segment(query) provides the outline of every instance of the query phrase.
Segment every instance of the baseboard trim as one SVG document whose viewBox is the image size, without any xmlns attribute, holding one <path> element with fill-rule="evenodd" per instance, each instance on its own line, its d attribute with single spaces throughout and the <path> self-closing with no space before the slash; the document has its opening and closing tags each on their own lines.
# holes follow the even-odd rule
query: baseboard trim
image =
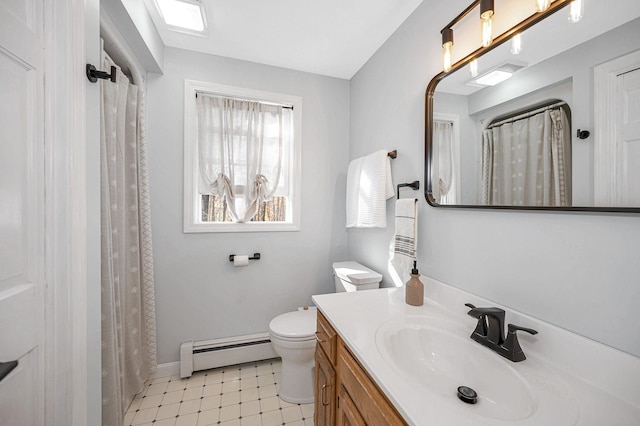
<svg viewBox="0 0 640 426">
<path fill-rule="evenodd" d="M 159 364 L 158 364 L 155 372 L 151 375 L 150 379 L 155 379 L 165 377 L 169 377 L 173 375 L 179 375 L 180 371 L 180 365 L 179 361 L 172 362 Z"/>
</svg>

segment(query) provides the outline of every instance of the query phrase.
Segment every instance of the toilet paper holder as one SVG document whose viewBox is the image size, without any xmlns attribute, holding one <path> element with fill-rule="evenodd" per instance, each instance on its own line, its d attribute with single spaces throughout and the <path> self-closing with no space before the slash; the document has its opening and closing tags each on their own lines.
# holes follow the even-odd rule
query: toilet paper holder
<svg viewBox="0 0 640 426">
<path fill-rule="evenodd" d="M 252 256 L 247 259 L 252 260 L 260 260 L 261 256 L 261 254 L 259 253 L 254 253 L 253 256 Z M 233 262 L 236 255 L 235 254 L 231 254 L 230 256 L 229 254 L 229 261 Z"/>
</svg>

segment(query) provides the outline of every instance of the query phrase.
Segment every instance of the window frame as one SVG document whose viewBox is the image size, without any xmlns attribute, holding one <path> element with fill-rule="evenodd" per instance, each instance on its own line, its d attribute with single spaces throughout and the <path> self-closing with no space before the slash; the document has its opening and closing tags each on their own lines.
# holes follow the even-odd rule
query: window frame
<svg viewBox="0 0 640 426">
<path fill-rule="evenodd" d="M 301 187 L 301 150 L 302 98 L 298 96 L 185 79 L 184 96 L 184 188 L 183 211 L 183 233 L 231 232 L 269 232 L 300 231 Z M 209 94 L 293 106 L 293 141 L 289 155 L 291 160 L 289 178 L 288 208 L 292 209 L 290 222 L 246 222 L 242 223 L 224 222 L 201 222 L 199 182 L 198 160 L 197 153 L 197 121 L 196 96 L 197 92 L 204 92 Z"/>
</svg>

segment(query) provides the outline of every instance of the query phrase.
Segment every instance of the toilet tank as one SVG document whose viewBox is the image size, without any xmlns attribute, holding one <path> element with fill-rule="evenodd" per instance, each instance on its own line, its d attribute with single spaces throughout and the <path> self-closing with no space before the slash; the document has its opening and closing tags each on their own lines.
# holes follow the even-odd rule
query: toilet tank
<svg viewBox="0 0 640 426">
<path fill-rule="evenodd" d="M 380 283 L 382 280 L 382 275 L 356 262 L 350 261 L 348 262 L 339 262 L 333 263 L 333 270 L 336 292 L 348 292 L 379 288 Z"/>
</svg>

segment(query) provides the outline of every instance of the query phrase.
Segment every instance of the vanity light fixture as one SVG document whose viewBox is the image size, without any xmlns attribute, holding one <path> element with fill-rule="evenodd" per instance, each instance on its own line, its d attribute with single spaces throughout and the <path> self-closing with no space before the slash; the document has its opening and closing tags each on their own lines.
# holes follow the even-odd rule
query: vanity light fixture
<svg viewBox="0 0 640 426">
<path fill-rule="evenodd" d="M 569 6 L 569 20 L 571 23 L 575 23 L 579 22 L 582 18 L 584 13 L 584 0 L 573 0 Z"/>
<path fill-rule="evenodd" d="M 453 30 L 449 27 L 441 30 L 442 37 L 443 59 L 443 69 L 445 73 L 451 70 L 452 62 L 452 57 L 453 35 Z"/>
<path fill-rule="evenodd" d="M 522 48 L 522 45 L 521 34 L 516 34 L 511 40 L 511 47 L 510 51 L 513 55 L 517 55 L 521 52 Z"/>
<path fill-rule="evenodd" d="M 156 0 L 156 4 L 162 18 L 169 28 L 177 31 L 201 34 L 205 33 L 206 29 L 205 17 L 202 3 L 197 0 Z"/>
<path fill-rule="evenodd" d="M 515 55 L 519 54 L 522 48 L 521 33 L 553 13 L 570 4 L 577 9 L 575 13 L 576 18 L 582 14 L 582 4 L 584 0 L 536 0 L 536 6 L 542 8 L 540 13 L 534 13 L 523 21 L 494 38 L 492 32 L 492 22 L 495 11 L 494 0 L 473 0 L 470 5 L 466 8 L 441 30 L 443 55 L 443 75 L 469 63 L 471 74 L 475 73 L 473 61 L 481 54 L 490 50 L 513 38 L 511 52 Z M 482 40 L 482 47 L 454 63 L 452 61 L 453 33 L 453 27 L 466 16 L 478 7 L 480 11 Z M 465 84 L 481 84 L 474 79 Z"/>
<path fill-rule="evenodd" d="M 549 7 L 551 3 L 551 0 L 537 0 L 535 1 L 536 11 L 538 12 L 542 12 L 546 11 Z"/>
<path fill-rule="evenodd" d="M 482 46 L 486 47 L 490 46 L 493 41 L 492 28 L 492 23 L 494 12 L 494 0 L 480 0 L 480 7 L 481 31 Z"/>
<path fill-rule="evenodd" d="M 474 59 L 469 63 L 470 71 L 471 76 L 475 78 L 478 74 L 478 59 Z"/>
</svg>

